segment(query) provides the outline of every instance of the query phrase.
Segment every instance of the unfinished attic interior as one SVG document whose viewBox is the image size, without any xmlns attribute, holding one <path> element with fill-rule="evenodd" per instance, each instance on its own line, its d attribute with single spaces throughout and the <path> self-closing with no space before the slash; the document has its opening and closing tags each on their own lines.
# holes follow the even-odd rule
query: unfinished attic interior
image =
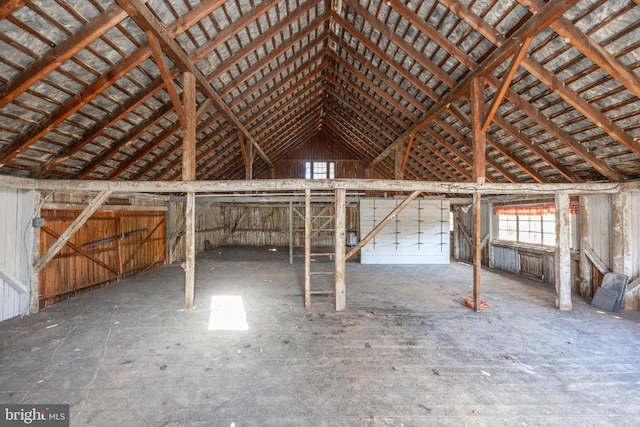
<svg viewBox="0 0 640 427">
<path fill-rule="evenodd" d="M 0 3 L 0 236 L 0 404 L 68 404 L 71 425 L 590 425 L 633 425 L 640 415 L 640 329 L 640 0 L 324 0 L 10 0 Z"/>
</svg>

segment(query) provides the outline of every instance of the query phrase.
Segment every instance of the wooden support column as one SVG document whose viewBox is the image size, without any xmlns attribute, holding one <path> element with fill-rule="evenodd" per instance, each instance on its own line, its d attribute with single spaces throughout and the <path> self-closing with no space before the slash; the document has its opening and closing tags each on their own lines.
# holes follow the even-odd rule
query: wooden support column
<svg viewBox="0 0 640 427">
<path fill-rule="evenodd" d="M 187 197 L 185 217 L 186 226 L 185 231 L 185 250 L 186 254 L 185 269 L 185 309 L 187 310 L 192 309 L 194 305 L 195 285 L 195 192 L 188 192 Z"/>
<path fill-rule="evenodd" d="M 183 97 L 185 120 L 186 125 L 183 134 L 182 181 L 196 181 L 196 81 L 195 77 L 192 73 L 184 72 Z M 196 205 L 195 198 L 195 192 L 191 191 L 187 193 L 185 219 L 185 309 L 192 309 L 194 304 L 195 288 L 195 209 Z"/>
<path fill-rule="evenodd" d="M 39 280 L 40 274 L 33 269 L 31 269 L 30 276 L 30 291 L 29 314 L 37 313 L 39 310 Z M 33 229 L 33 235 L 31 253 L 32 261 L 32 265 L 37 264 L 39 261 L 40 256 L 41 234 L 39 229 Z M 33 218 L 41 218 L 41 213 L 42 195 L 40 191 L 34 189 L 33 194 L 33 203 L 34 209 Z"/>
<path fill-rule="evenodd" d="M 571 293 L 572 289 L 571 282 L 571 264 L 570 241 L 570 222 L 569 195 L 563 192 L 559 192 L 555 194 L 556 240 L 555 263 L 556 301 L 556 307 L 561 310 L 572 310 Z"/>
<path fill-rule="evenodd" d="M 476 311 L 480 311 L 481 299 L 481 267 L 482 241 L 481 218 L 481 195 L 477 193 L 473 195 L 473 284 L 474 308 Z"/>
<path fill-rule="evenodd" d="M 579 267 L 580 275 L 580 295 L 584 297 L 588 296 L 591 297 L 591 263 L 587 254 L 587 248 L 590 247 L 590 241 L 589 237 L 590 233 L 590 217 L 589 196 L 584 195 L 579 197 L 579 226 L 580 258 Z"/>
<path fill-rule="evenodd" d="M 311 266 L 310 262 L 311 256 L 311 204 L 311 200 L 310 189 L 306 188 L 305 191 L 305 213 L 304 217 L 305 227 L 305 232 L 304 236 L 305 244 L 304 248 L 305 254 L 305 272 L 304 295 L 304 302 L 305 310 L 310 311 L 310 298 L 311 286 L 310 282 L 311 272 Z"/>
<path fill-rule="evenodd" d="M 289 263 L 293 265 L 293 259 L 294 239 L 293 216 L 293 202 L 289 200 L 289 256 Z"/>
<path fill-rule="evenodd" d="M 403 148 L 403 144 L 401 144 L 396 147 L 395 152 L 394 175 L 394 179 L 398 180 L 402 180 L 403 178 L 403 171 L 402 166 L 404 155 L 402 148 Z"/>
<path fill-rule="evenodd" d="M 193 74 L 186 72 L 184 73 L 183 96 L 185 119 L 186 125 L 183 134 L 182 181 L 194 181 L 196 178 L 196 81 Z"/>
<path fill-rule="evenodd" d="M 486 180 L 486 137 L 485 133 L 482 129 L 483 120 L 485 115 L 484 88 L 484 79 L 480 78 L 475 78 L 472 83 L 471 88 L 472 116 L 473 156 L 473 177 L 475 182 L 483 184 Z"/>
<path fill-rule="evenodd" d="M 335 303 L 336 311 L 343 311 L 346 307 L 346 258 L 345 254 L 346 250 L 346 189 L 336 189 L 335 192 Z"/>
<path fill-rule="evenodd" d="M 246 146 L 247 162 L 245 166 L 245 179 L 250 180 L 254 179 L 253 178 L 253 163 L 254 157 L 253 144 L 249 141 L 248 141 L 244 143 Z"/>
<path fill-rule="evenodd" d="M 633 272 L 632 267 L 633 260 L 632 255 L 632 235 L 633 231 L 631 228 L 631 200 L 629 192 L 624 191 L 612 195 L 612 233 L 611 237 L 612 259 L 612 273 L 623 274 L 632 277 Z"/>
<path fill-rule="evenodd" d="M 34 275 L 35 274 L 39 273 L 54 256 L 58 254 L 60 250 L 64 247 L 67 242 L 75 233 L 91 216 L 109 197 L 112 191 L 106 190 L 97 195 L 77 218 L 73 222 L 69 227 L 51 247 L 47 251 L 43 257 L 37 261 L 33 268 Z"/>
<path fill-rule="evenodd" d="M 472 168 L 473 174 L 473 178 L 476 183 L 483 184 L 486 180 L 486 137 L 485 133 L 482 129 L 483 122 L 485 115 L 484 88 L 484 79 L 480 77 L 473 80 L 471 86 L 472 118 L 473 154 L 473 163 Z M 476 192 L 473 196 L 473 276 L 474 302 L 474 307 L 476 311 L 480 311 L 481 299 L 481 280 L 482 238 L 481 195 Z"/>
<path fill-rule="evenodd" d="M 460 226 L 458 225 L 459 219 L 458 217 L 460 213 L 461 207 L 457 206 L 452 208 L 454 216 L 453 242 L 453 255 L 455 259 L 460 259 L 460 245 L 459 241 L 460 237 Z"/>
<path fill-rule="evenodd" d="M 253 145 L 249 142 L 245 143 L 243 134 L 240 132 L 238 132 L 238 138 L 244 165 L 245 167 L 245 180 L 252 180 L 253 162 Z"/>
</svg>

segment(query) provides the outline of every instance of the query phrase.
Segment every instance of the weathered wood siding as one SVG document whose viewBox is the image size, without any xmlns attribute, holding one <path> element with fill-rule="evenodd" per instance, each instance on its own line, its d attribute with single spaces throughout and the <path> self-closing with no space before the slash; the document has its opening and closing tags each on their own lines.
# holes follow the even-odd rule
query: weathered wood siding
<svg viewBox="0 0 640 427">
<path fill-rule="evenodd" d="M 293 178 L 304 178 L 305 164 L 306 161 L 330 161 L 335 162 L 335 178 L 365 178 L 365 163 L 359 159 L 350 151 L 341 144 L 335 142 L 320 132 L 317 136 L 295 148 L 288 151 L 284 157 L 275 162 L 274 178 L 280 179 Z"/>
<path fill-rule="evenodd" d="M 211 203 L 198 203 L 196 207 L 196 253 L 205 252 L 205 243 L 207 239 L 212 247 L 225 246 L 288 246 L 290 241 L 290 231 L 289 222 L 290 212 L 289 204 L 275 204 L 261 205 L 257 204 Z M 312 203 L 312 211 L 314 218 L 312 222 L 313 234 L 312 245 L 332 247 L 334 243 L 334 234 L 335 223 L 332 218 L 320 218 L 334 215 L 334 207 L 332 203 Z M 184 203 L 171 203 L 171 225 L 169 234 L 174 240 L 169 258 L 170 262 L 184 259 L 185 249 L 182 225 L 184 221 Z M 293 203 L 293 246 L 304 247 L 304 205 L 300 203 Z M 358 213 L 356 204 L 348 204 L 346 211 L 347 243 L 352 243 L 357 240 L 358 230 Z"/>
<path fill-rule="evenodd" d="M 454 249 L 454 258 L 456 253 L 458 254 L 457 259 L 465 261 L 472 262 L 473 256 L 473 247 L 469 240 L 466 236 L 472 237 L 473 218 L 471 205 L 454 205 L 452 209 L 454 216 L 454 230 L 452 242 Z M 483 238 L 486 237 L 490 230 L 492 215 L 491 204 L 483 201 L 481 209 L 481 225 Z M 489 246 L 488 244 L 483 248 L 482 255 L 482 262 L 485 266 L 489 264 Z"/>
<path fill-rule="evenodd" d="M 97 212 L 70 238 L 69 243 L 60 252 L 40 273 L 40 307 L 46 306 L 89 290 L 100 287 L 124 277 L 136 274 L 164 263 L 165 231 L 165 212 L 127 211 L 116 211 L 114 212 Z M 45 226 L 41 230 L 41 256 L 56 241 L 57 237 L 65 231 L 81 211 L 55 210 L 42 210 L 42 216 L 45 220 Z M 82 254 L 70 246 L 74 245 L 95 259 Z M 89 247 L 85 245 L 106 239 L 110 240 Z M 124 233 L 141 232 L 123 237 Z"/>
<path fill-rule="evenodd" d="M 494 258 L 494 268 L 521 275 L 533 279 L 542 281 L 549 284 L 555 284 L 555 256 L 552 248 L 545 249 L 526 245 L 511 244 L 507 242 L 493 243 Z"/>
<path fill-rule="evenodd" d="M 27 313 L 29 306 L 30 267 L 32 262 L 32 247 L 34 230 L 31 224 L 32 214 L 34 210 L 33 200 L 33 192 L 6 188 L 0 188 L 0 234 L 3 240 L 0 246 L 0 269 L 6 273 L 18 279 L 26 285 L 27 289 L 18 291 L 0 276 L 0 321 L 16 316 Z"/>
</svg>

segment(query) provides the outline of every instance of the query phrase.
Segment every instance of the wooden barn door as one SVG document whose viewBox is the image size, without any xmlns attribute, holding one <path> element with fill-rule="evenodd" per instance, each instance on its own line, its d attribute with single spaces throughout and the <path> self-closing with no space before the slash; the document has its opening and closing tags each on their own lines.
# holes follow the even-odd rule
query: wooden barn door
<svg viewBox="0 0 640 427">
<path fill-rule="evenodd" d="M 72 236 L 62 249 L 45 267 L 40 273 L 40 287 L 39 291 L 40 307 L 44 307 L 79 294 L 155 267 L 163 264 L 165 260 L 165 212 L 149 211 L 108 211 L 94 213 L 90 219 Z M 50 210 L 43 210 L 41 214 L 46 224 L 41 228 L 40 251 L 41 257 L 82 211 Z"/>
</svg>

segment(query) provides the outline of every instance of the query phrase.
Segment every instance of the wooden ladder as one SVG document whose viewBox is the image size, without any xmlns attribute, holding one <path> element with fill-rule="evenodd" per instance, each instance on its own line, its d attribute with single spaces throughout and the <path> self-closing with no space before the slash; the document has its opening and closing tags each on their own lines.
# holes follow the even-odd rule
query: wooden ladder
<svg viewBox="0 0 640 427">
<path fill-rule="evenodd" d="M 345 208 L 344 201 L 344 192 L 341 198 L 336 197 L 336 203 L 333 215 L 322 215 L 313 216 L 311 209 L 311 190 L 306 189 L 304 203 L 304 307 L 308 312 L 311 308 L 311 295 L 335 295 L 336 310 L 344 310 L 344 287 L 345 275 L 344 264 L 345 260 L 344 255 L 344 212 L 338 216 L 341 208 L 343 212 Z M 311 246 L 313 219 L 320 218 L 326 219 L 323 228 L 327 225 L 327 221 L 334 221 L 337 237 L 334 241 L 335 245 L 334 252 L 321 252 L 311 253 Z M 333 276 L 336 285 L 335 290 L 329 291 L 323 290 L 311 291 L 311 276 Z M 311 257 L 329 257 L 330 261 L 335 256 L 335 268 L 331 271 L 311 271 Z"/>
</svg>

